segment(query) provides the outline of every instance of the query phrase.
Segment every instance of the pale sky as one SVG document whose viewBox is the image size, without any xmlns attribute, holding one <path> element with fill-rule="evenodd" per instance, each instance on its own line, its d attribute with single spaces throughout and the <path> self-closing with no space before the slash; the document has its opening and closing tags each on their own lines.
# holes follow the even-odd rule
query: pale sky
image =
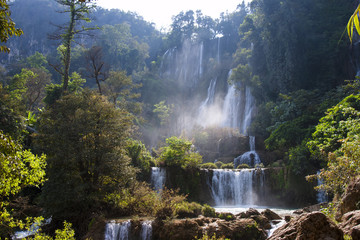
<svg viewBox="0 0 360 240">
<path fill-rule="evenodd" d="M 143 0 L 128 0 L 124 1 L 118 0 L 97 0 L 97 5 L 107 9 L 116 8 L 126 11 L 136 12 L 139 15 L 143 17 L 146 21 L 155 23 L 157 28 L 159 29 L 162 27 L 168 27 L 172 22 L 172 16 L 176 15 L 182 11 L 193 10 L 194 12 L 197 10 L 201 10 L 204 15 L 210 16 L 214 19 L 219 17 L 221 12 L 225 12 L 227 11 L 230 13 L 236 10 L 237 5 L 243 1 L 241 0 L 217 0 L 213 1 L 209 0 Z M 248 2 L 249 0 L 244 1 Z"/>
</svg>

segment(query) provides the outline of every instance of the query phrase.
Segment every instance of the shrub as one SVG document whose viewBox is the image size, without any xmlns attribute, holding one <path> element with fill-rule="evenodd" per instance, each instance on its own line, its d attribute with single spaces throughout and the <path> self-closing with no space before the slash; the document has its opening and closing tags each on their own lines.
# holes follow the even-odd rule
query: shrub
<svg viewBox="0 0 360 240">
<path fill-rule="evenodd" d="M 205 203 L 202 209 L 202 215 L 206 217 L 216 217 L 216 213 L 214 208 L 206 204 Z"/>
<path fill-rule="evenodd" d="M 215 162 L 215 166 L 216 165 L 218 169 L 221 169 L 223 164 L 224 164 L 224 163 L 220 161 L 216 161 L 218 162 Z"/>
<path fill-rule="evenodd" d="M 225 219 L 223 220 L 230 221 L 235 219 L 235 218 L 234 214 L 230 213 L 221 213 L 217 216 L 221 219 Z"/>
<path fill-rule="evenodd" d="M 224 164 L 220 167 L 223 169 L 233 169 L 234 168 L 234 164 L 232 163 L 226 163 L 228 164 Z"/>
<path fill-rule="evenodd" d="M 189 217 L 190 218 L 199 216 L 202 212 L 202 208 L 201 204 L 194 202 L 189 203 L 184 201 L 185 202 L 183 202 L 176 206 L 175 214 L 179 217 L 177 218 L 185 218 Z"/>
<path fill-rule="evenodd" d="M 237 170 L 238 169 L 250 168 L 250 166 L 248 164 L 242 163 L 244 164 L 240 164 L 237 166 Z"/>
<path fill-rule="evenodd" d="M 209 163 L 205 163 L 200 166 L 201 168 L 208 169 L 217 169 L 217 165 L 211 162 L 207 162 Z"/>
</svg>

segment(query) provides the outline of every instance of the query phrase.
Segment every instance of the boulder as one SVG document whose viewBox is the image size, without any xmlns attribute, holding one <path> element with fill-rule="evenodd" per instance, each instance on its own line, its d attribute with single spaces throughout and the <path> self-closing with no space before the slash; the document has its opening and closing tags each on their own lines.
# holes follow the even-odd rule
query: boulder
<svg viewBox="0 0 360 240">
<path fill-rule="evenodd" d="M 258 227 L 256 222 L 252 219 L 239 219 L 232 221 L 228 221 L 220 220 L 216 222 L 217 229 L 213 228 L 207 228 L 209 229 L 204 228 L 204 233 L 208 233 L 208 236 L 213 236 L 215 233 L 217 237 L 223 237 L 228 238 L 234 240 L 247 240 L 251 239 L 264 240 L 266 239 L 266 233 Z"/>
<path fill-rule="evenodd" d="M 273 220 L 277 220 L 282 219 L 278 214 L 274 212 L 269 209 L 266 209 L 262 212 L 260 213 L 265 216 L 268 220 L 272 221 Z"/>
<path fill-rule="evenodd" d="M 256 209 L 252 208 L 249 208 L 246 212 L 242 212 L 236 215 L 237 217 L 242 218 L 250 218 L 252 216 L 260 215 L 260 211 L 259 213 Z"/>
<path fill-rule="evenodd" d="M 328 218 L 324 214 L 320 212 L 313 212 L 309 213 L 305 213 L 297 217 L 292 219 L 287 223 L 282 226 L 273 233 L 269 240 L 325 240 L 343 240 L 343 232 Z"/>
<path fill-rule="evenodd" d="M 339 225 L 339 226 L 343 231 L 346 234 L 352 237 L 352 239 L 360 239 L 360 210 L 355 210 L 357 211 L 352 211 L 347 213 L 343 215 L 342 220 L 341 218 L 342 222 Z"/>
<path fill-rule="evenodd" d="M 336 219 L 337 221 L 341 221 L 342 216 L 346 213 L 352 211 L 357 210 L 357 204 L 360 200 L 360 178 L 357 178 L 349 184 L 348 188 L 347 188 L 345 193 L 342 197 L 342 199 L 337 211 L 336 215 Z"/>
<path fill-rule="evenodd" d="M 211 237 L 215 234 L 218 237 L 223 237 L 235 240 L 247 240 L 251 239 L 264 240 L 266 239 L 266 234 L 264 230 L 259 228 L 259 225 L 252 219 L 236 219 L 228 221 L 217 218 L 208 218 L 200 217 L 195 219 L 176 219 L 169 221 L 154 221 L 152 225 L 153 227 L 153 239 L 164 240 L 185 240 L 199 238 L 206 234 Z"/>
</svg>

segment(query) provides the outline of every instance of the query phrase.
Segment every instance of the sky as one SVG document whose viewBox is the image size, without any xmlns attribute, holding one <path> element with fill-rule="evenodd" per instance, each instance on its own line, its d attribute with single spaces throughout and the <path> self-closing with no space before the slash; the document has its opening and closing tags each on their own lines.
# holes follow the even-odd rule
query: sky
<svg viewBox="0 0 360 240">
<path fill-rule="evenodd" d="M 203 14 L 211 17 L 215 19 L 219 17 L 221 12 L 225 12 L 227 11 L 230 13 L 236 10 L 237 5 L 243 1 L 241 0 L 217 0 L 213 1 L 209 0 L 143 0 L 128 0 L 124 1 L 118 0 L 97 0 L 97 5 L 107 9 L 117 8 L 122 10 L 127 11 L 135 12 L 149 22 L 153 22 L 156 24 L 156 28 L 160 29 L 163 27 L 167 29 L 172 22 L 172 16 L 178 15 L 181 11 L 194 10 L 192 11 L 201 10 Z"/>
</svg>

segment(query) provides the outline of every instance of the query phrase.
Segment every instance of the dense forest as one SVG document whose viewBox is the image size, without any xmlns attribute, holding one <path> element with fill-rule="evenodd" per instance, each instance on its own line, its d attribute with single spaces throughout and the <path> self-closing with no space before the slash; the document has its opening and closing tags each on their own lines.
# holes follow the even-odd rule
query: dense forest
<svg viewBox="0 0 360 240">
<path fill-rule="evenodd" d="M 85 239 L 99 222 L 113 217 L 134 216 L 151 216 L 163 220 L 187 213 L 199 211 L 208 216 L 216 214 L 211 207 L 186 200 L 186 195 L 193 200 L 191 189 L 164 189 L 159 196 L 147 183 L 153 166 L 169 167 L 193 176 L 198 168 L 234 168 L 233 160 L 214 163 L 215 158 L 203 155 L 204 149 L 212 148 L 229 134 L 255 136 L 263 147 L 267 160 L 257 167 L 281 167 L 304 179 L 316 178 L 316 172 L 321 169 L 320 175 L 325 183 L 319 187 L 326 190 L 336 203 L 350 182 L 359 175 L 360 98 L 358 77 L 360 69 L 359 49 L 358 18 L 348 27 L 351 31 L 350 40 L 346 32 L 347 24 L 359 1 L 337 0 L 253 0 L 247 5 L 242 1 L 233 12 L 223 13 L 215 20 L 198 10 L 182 12 L 173 17 L 169 32 L 162 32 L 137 14 L 114 9 L 108 10 L 95 5 L 96 1 L 52 0 L 0 0 L 0 32 L 0 177 L 0 239 L 9 238 L 17 231 L 51 216 L 52 222 L 35 235 L 34 239 Z M 215 113 L 200 118 L 202 107 L 216 101 L 209 98 L 212 84 L 214 89 L 213 98 L 225 96 L 229 84 L 241 92 L 250 91 L 255 103 L 250 125 L 242 131 L 205 121 L 217 118 Z M 193 53 L 186 63 L 181 62 L 181 56 Z M 189 64 L 187 72 L 178 66 Z"/>
</svg>

